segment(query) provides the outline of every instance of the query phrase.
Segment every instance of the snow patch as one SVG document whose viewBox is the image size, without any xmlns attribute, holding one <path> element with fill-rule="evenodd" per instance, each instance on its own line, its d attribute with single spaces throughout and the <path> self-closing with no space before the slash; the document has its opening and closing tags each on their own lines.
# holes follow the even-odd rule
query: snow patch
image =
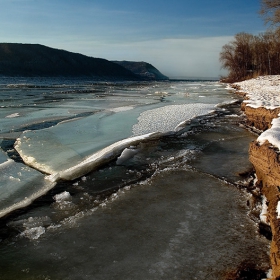
<svg viewBox="0 0 280 280">
<path fill-rule="evenodd" d="M 257 140 L 261 145 L 265 143 L 267 141 L 279 149 L 280 149 L 280 118 L 276 118 L 271 121 L 272 127 L 263 132 L 258 138 Z"/>
<path fill-rule="evenodd" d="M 260 214 L 260 219 L 263 223 L 268 224 L 268 218 L 267 220 L 268 212 L 267 200 L 265 196 L 263 196 L 262 201 L 262 210 Z"/>
<path fill-rule="evenodd" d="M 277 215 L 277 219 L 280 219 L 280 201 L 278 201 L 277 208 L 276 209 Z"/>
</svg>

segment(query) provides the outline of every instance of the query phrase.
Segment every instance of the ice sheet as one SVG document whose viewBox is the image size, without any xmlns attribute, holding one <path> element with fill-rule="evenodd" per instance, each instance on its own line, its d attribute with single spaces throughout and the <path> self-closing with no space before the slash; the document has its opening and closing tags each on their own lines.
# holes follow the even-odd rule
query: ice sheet
<svg viewBox="0 0 280 280">
<path fill-rule="evenodd" d="M 87 157 L 104 148 L 131 135 L 132 125 L 135 123 L 137 115 L 135 116 L 128 111 L 122 111 L 117 113 L 109 112 L 103 112 L 84 118 L 73 121 L 64 122 L 54 127 L 37 131 L 27 131 L 18 139 L 15 147 L 25 162 L 29 165 L 45 173 L 52 174 L 59 172 L 76 165 L 83 161 Z"/>
<path fill-rule="evenodd" d="M 0 148 L 0 165 L 9 159 L 8 158 L 8 157 L 6 153 Z M 0 146 L 2 142 L 2 141 L 0 138 Z"/>
<path fill-rule="evenodd" d="M 14 162 L 13 160 L 9 160 L 4 163 L 0 164 L 0 218 L 13 210 L 24 207 L 32 203 L 33 200 L 43 195 L 49 190 L 54 187 L 55 183 L 44 179 L 44 175 L 35 170 L 32 169 L 23 164 Z"/>
<path fill-rule="evenodd" d="M 12 113 L 14 109 L 8 109 L 2 110 L 2 114 L 0 113 L 1 122 L 0 125 L 0 133 L 5 133 L 16 130 L 21 129 L 24 127 L 37 123 L 44 122 L 50 120 L 54 120 L 63 118 L 67 118 L 75 116 L 75 113 L 71 114 L 68 109 L 62 109 L 58 110 L 53 108 L 51 109 L 32 109 L 20 108 L 18 113 Z"/>
<path fill-rule="evenodd" d="M 46 178 L 53 182 L 57 181 L 61 179 L 66 180 L 73 180 L 84 175 L 98 167 L 103 164 L 115 158 L 126 148 L 132 145 L 138 145 L 141 141 L 145 141 L 149 140 L 156 139 L 162 135 L 161 133 L 152 133 L 144 135 L 137 136 L 125 139 L 112 144 L 105 148 L 95 153 L 89 157 L 85 159 L 79 163 L 65 170 L 55 173 L 54 173 Z"/>
</svg>

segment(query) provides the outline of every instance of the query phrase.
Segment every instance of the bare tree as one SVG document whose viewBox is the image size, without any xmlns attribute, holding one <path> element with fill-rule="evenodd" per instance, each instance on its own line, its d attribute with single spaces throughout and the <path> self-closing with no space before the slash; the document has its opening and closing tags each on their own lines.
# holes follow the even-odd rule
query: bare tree
<svg viewBox="0 0 280 280">
<path fill-rule="evenodd" d="M 256 36 L 243 32 L 235 35 L 234 40 L 223 46 L 220 56 L 220 60 L 222 67 L 228 70 L 228 76 L 224 79 L 230 82 L 243 80 L 261 75 L 280 75 L 280 0 L 261 0 L 261 13 L 267 23 L 271 23 L 271 28 L 265 32 Z"/>
<path fill-rule="evenodd" d="M 229 71 L 228 80 L 238 81 L 244 79 L 252 73 L 254 69 L 253 60 L 253 48 L 254 36 L 250 34 L 246 33 L 239 33 L 235 35 L 234 41 L 233 41 L 223 46 L 222 50 L 220 54 L 220 62 L 222 63 L 222 67 Z"/>
<path fill-rule="evenodd" d="M 269 22 L 273 25 L 279 25 L 280 23 L 280 0 L 262 0 L 261 3 L 261 8 L 260 13 L 264 18 L 266 23 L 270 23 Z"/>
<path fill-rule="evenodd" d="M 256 36 L 246 33 L 239 33 L 235 35 L 234 40 L 223 46 L 220 56 L 220 60 L 222 67 L 228 70 L 228 77 L 225 79 L 230 82 L 233 81 L 239 81 L 254 77 L 261 75 L 273 75 L 280 74 L 280 29 L 276 29 L 273 31 L 267 31 Z"/>
</svg>

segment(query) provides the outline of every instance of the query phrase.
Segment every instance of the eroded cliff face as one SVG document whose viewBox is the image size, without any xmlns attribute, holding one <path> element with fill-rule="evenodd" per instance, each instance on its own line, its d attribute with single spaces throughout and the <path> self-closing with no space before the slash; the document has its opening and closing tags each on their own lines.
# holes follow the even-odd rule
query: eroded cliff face
<svg viewBox="0 0 280 280">
<path fill-rule="evenodd" d="M 271 251 L 270 251 L 272 271 L 272 276 L 274 280 L 280 280 L 280 190 L 280 121 L 279 117 L 280 109 L 280 75 L 266 75 L 236 83 L 230 86 L 243 100 L 241 108 L 244 112 L 246 116 L 245 123 L 255 131 L 258 130 L 261 134 L 259 138 L 250 144 L 249 151 L 249 158 L 254 167 L 257 176 L 256 191 L 260 189 L 261 193 L 266 199 L 267 207 L 263 207 L 263 211 L 261 215 L 262 222 L 265 220 L 270 225 L 272 234 Z M 271 237 L 271 234 L 266 235 Z M 266 220 L 264 217 L 266 214 Z"/>
<path fill-rule="evenodd" d="M 266 197 L 268 206 L 268 215 L 267 219 L 271 227 L 272 235 L 271 249 L 270 252 L 271 264 L 273 272 L 273 279 L 280 279 L 280 219 L 276 219 L 278 214 L 276 210 L 277 208 L 278 200 L 280 200 L 280 151 L 276 148 L 266 141 L 264 144 L 260 145 L 257 140 L 250 144 L 249 151 L 249 158 L 255 169 L 258 181 L 257 184 L 260 188 L 262 194 Z M 244 110 L 247 119 L 246 121 L 248 125 L 263 131 L 271 127 L 271 122 L 280 112 L 280 108 L 273 110 L 262 108 L 254 108 L 247 106 L 243 103 L 242 109 Z"/>
<path fill-rule="evenodd" d="M 259 185 L 261 189 L 261 193 L 266 197 L 268 205 L 268 215 L 267 219 L 270 224 L 272 232 L 272 239 L 270 255 L 274 279 L 279 279 L 276 277 L 280 277 L 280 219 L 277 219 L 277 211 L 276 211 L 279 198 L 280 198 L 280 155 L 279 151 L 272 146 L 268 141 L 261 146 L 256 140 L 250 144 L 249 153 L 249 158 L 255 169 Z"/>
<path fill-rule="evenodd" d="M 272 109 L 274 110 L 264 108 L 264 107 L 257 108 L 253 108 L 248 106 L 247 107 L 245 103 L 242 103 L 242 109 L 246 115 L 246 121 L 249 126 L 254 127 L 258 129 L 263 131 L 271 127 L 271 122 L 274 118 L 278 117 L 278 115 L 280 112 L 280 108 Z"/>
<path fill-rule="evenodd" d="M 245 112 L 246 118 L 246 124 L 251 127 L 254 127 L 259 130 L 264 131 L 272 127 L 271 123 L 274 118 L 277 118 L 280 112 L 280 107 L 273 109 L 268 109 L 264 107 L 260 107 L 256 108 L 249 106 L 245 106 L 247 105 L 246 101 L 245 102 L 243 101 L 241 105 L 241 110 Z M 237 94 L 243 98 L 244 101 L 248 99 L 247 94 L 241 91 L 240 92 L 240 87 L 236 85 L 232 85 L 232 89 L 233 87 L 235 89 Z"/>
</svg>

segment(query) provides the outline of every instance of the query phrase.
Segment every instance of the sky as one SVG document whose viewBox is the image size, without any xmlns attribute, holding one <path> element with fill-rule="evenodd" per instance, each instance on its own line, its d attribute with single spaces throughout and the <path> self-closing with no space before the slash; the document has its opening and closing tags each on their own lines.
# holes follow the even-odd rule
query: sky
<svg viewBox="0 0 280 280">
<path fill-rule="evenodd" d="M 174 0 L 170 1 L 162 0 L 44 0 L 0 0 L 0 42 L 17 43 L 35 43 L 79 53 L 89 56 L 114 60 L 142 61 L 149 62 L 164 74 L 172 78 L 209 77 L 218 77 L 227 73 L 220 67 L 219 56 L 222 46 L 233 40 L 235 33 L 246 32 L 253 34 L 259 34 L 267 29 L 263 20 L 258 13 L 261 0 Z"/>
</svg>

